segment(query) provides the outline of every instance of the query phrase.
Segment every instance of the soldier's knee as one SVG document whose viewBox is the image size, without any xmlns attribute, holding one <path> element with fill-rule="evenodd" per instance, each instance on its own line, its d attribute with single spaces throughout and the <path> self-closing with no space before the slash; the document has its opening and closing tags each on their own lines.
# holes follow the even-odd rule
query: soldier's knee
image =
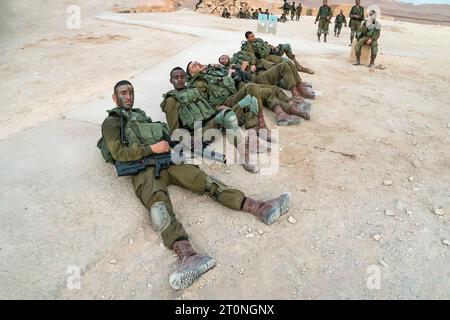
<svg viewBox="0 0 450 320">
<path fill-rule="evenodd" d="M 213 199 L 217 200 L 224 191 L 229 189 L 231 188 L 217 178 L 213 176 L 208 175 L 207 177 L 206 175 L 206 183 L 205 190 Z"/>
<path fill-rule="evenodd" d="M 150 209 L 150 216 L 151 222 L 156 231 L 161 232 L 162 232 L 170 225 L 171 221 L 171 216 L 170 216 L 168 207 L 167 207 L 165 202 L 161 201 L 158 201 L 153 204 Z"/>
<path fill-rule="evenodd" d="M 223 110 L 216 115 L 214 119 L 216 123 L 220 125 L 225 129 L 236 129 L 238 126 L 238 120 L 235 112 L 229 109 L 225 110 Z"/>
</svg>

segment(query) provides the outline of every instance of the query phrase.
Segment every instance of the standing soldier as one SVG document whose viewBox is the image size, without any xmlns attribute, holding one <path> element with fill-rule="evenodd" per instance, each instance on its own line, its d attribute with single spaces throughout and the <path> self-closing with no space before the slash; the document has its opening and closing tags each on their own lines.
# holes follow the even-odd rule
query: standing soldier
<svg viewBox="0 0 450 320">
<path fill-rule="evenodd" d="M 346 18 L 343 14 L 343 10 L 340 10 L 340 13 L 336 16 L 335 21 L 334 34 L 335 38 L 336 36 L 339 37 L 342 27 L 343 22 L 345 25 L 345 27 L 347 27 L 347 23 Z"/>
<path fill-rule="evenodd" d="M 291 21 L 295 20 L 294 19 L 295 13 L 296 13 L 296 9 L 295 2 L 292 2 L 290 9 L 291 15 Z"/>
<path fill-rule="evenodd" d="M 360 0 L 356 0 L 356 4 L 352 7 L 350 12 L 349 15 L 350 20 L 349 22 L 349 26 L 351 29 L 350 42 L 349 46 L 351 46 L 354 38 L 357 34 L 361 25 L 361 23 L 364 19 L 364 9 L 360 4 Z"/>
<path fill-rule="evenodd" d="M 282 7 L 279 8 L 283 10 L 283 14 L 287 17 L 289 14 L 290 9 L 291 7 L 287 1 L 288 0 L 284 0 L 284 3 Z"/>
<path fill-rule="evenodd" d="M 297 5 L 296 12 L 296 21 L 299 21 L 301 15 L 302 9 L 302 4 L 300 3 L 298 7 Z"/>
<path fill-rule="evenodd" d="M 316 17 L 315 24 L 319 21 L 318 31 L 317 32 L 318 40 L 320 43 L 320 38 L 323 31 L 324 34 L 324 42 L 327 42 L 327 36 L 329 28 L 329 24 L 331 20 L 332 16 L 332 12 L 331 8 L 327 5 L 327 0 L 323 0 L 323 6 L 320 7 L 318 13 Z"/>
<path fill-rule="evenodd" d="M 371 10 L 369 14 L 369 18 L 364 22 L 360 29 L 360 37 L 359 37 L 355 47 L 356 58 L 357 60 L 354 65 L 360 65 L 361 48 L 366 44 L 371 46 L 371 58 L 370 62 L 369 67 L 373 67 L 375 59 L 377 55 L 378 49 L 378 45 L 377 41 L 380 36 L 381 25 L 376 18 L 376 10 Z"/>
</svg>

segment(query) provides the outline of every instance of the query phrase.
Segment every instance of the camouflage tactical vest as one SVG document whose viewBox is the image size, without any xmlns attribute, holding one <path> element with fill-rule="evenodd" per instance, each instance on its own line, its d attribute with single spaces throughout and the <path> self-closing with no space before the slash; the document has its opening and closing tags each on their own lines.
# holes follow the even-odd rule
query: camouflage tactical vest
<svg viewBox="0 0 450 320">
<path fill-rule="evenodd" d="M 257 60 L 255 56 L 251 53 L 250 53 L 243 51 L 239 51 L 233 55 L 230 62 L 235 65 L 239 68 L 241 68 L 243 62 L 245 61 L 249 62 L 250 65 L 255 65 Z"/>
<path fill-rule="evenodd" d="M 263 40 L 259 38 L 257 38 L 254 42 L 244 41 L 243 41 L 241 45 L 241 49 L 242 51 L 246 51 L 253 52 L 258 59 L 264 58 L 268 56 L 270 54 L 271 50 L 271 49 L 268 43 Z"/>
<path fill-rule="evenodd" d="M 193 130 L 195 121 L 202 121 L 212 118 L 217 112 L 209 103 L 203 96 L 200 91 L 196 88 L 187 88 L 181 91 L 173 90 L 166 93 L 163 97 L 166 99 L 169 97 L 174 97 L 181 105 L 179 112 L 179 117 L 184 127 Z"/>
<path fill-rule="evenodd" d="M 136 108 L 129 111 L 123 111 L 123 122 L 124 126 L 123 130 L 125 139 L 130 147 L 135 144 L 144 145 L 152 145 L 162 140 L 165 135 L 169 135 L 169 131 L 167 125 L 161 122 L 152 122 L 151 118 L 147 116 L 144 111 Z M 97 146 L 101 151 L 101 153 L 106 162 L 114 162 L 105 140 L 103 137 L 98 141 Z M 115 108 L 112 110 L 107 110 L 109 116 L 120 117 L 121 108 Z"/>
<path fill-rule="evenodd" d="M 222 105 L 227 98 L 236 92 L 235 81 L 230 77 L 228 77 L 228 68 L 220 67 L 209 67 L 206 71 L 206 73 L 200 73 L 195 76 L 197 77 L 201 77 L 207 82 L 208 86 L 208 100 L 213 106 L 217 106 Z"/>
</svg>

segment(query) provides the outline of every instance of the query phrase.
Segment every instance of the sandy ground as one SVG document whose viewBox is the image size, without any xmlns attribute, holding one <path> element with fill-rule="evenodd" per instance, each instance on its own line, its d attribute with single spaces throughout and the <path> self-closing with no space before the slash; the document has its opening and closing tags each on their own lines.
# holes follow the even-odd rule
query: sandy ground
<svg viewBox="0 0 450 320">
<path fill-rule="evenodd" d="M 219 264 L 188 289 L 177 293 L 169 287 L 168 277 L 176 265 L 175 255 L 163 247 L 160 238 L 150 227 L 147 213 L 134 194 L 128 178 L 116 178 L 114 168 L 103 162 L 96 147 L 105 110 L 111 107 L 111 88 L 118 79 L 130 78 L 136 86 L 136 104 L 156 120 L 164 119 L 159 108 L 162 93 L 170 88 L 168 73 L 176 64 L 184 67 L 190 59 L 214 63 L 220 53 L 236 51 L 245 31 L 257 29 L 254 21 L 228 20 L 187 11 L 165 14 L 117 15 L 105 12 L 106 2 L 85 1 L 82 30 L 66 30 L 63 17 L 67 17 L 63 4 L 41 11 L 46 24 L 35 24 L 29 14 L 21 13 L 31 20 L 9 16 L 11 38 L 3 33 L 0 73 L 4 81 L 0 94 L 3 102 L 0 131 L 1 165 L 0 190 L 0 298 L 101 299 L 389 299 L 450 298 L 450 169 L 449 50 L 450 28 L 384 21 L 377 69 L 351 66 L 349 59 L 348 29 L 337 39 L 331 37 L 328 44 L 315 42 L 313 19 L 307 17 L 298 23 L 280 24 L 276 36 L 258 34 L 274 43 L 290 42 L 303 63 L 315 69 L 317 74 L 304 76 L 321 95 L 313 103 L 312 120 L 297 126 L 280 129 L 280 172 L 274 176 L 251 175 L 238 166 L 205 165 L 204 169 L 253 197 L 266 199 L 285 191 L 293 193 L 293 204 L 289 213 L 297 222 L 289 223 L 285 217 L 269 228 L 248 214 L 227 210 L 208 198 L 174 187 L 170 188 L 175 210 L 190 235 L 194 247 L 217 258 Z M 68 267 L 74 265 L 81 268 L 81 289 L 67 289 Z M 366 284 L 371 266 L 376 266 L 382 275 L 379 289 L 370 289 Z M 270 127 L 275 128 L 272 113 L 266 112 Z M 26 7 L 16 3 L 10 8 L 13 13 Z M 354 154 L 354 159 L 335 152 Z"/>
</svg>

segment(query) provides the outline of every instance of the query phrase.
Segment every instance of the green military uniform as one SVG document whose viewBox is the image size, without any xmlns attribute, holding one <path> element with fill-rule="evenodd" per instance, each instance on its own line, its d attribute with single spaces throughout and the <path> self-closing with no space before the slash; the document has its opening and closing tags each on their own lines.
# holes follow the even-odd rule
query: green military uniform
<svg viewBox="0 0 450 320">
<path fill-rule="evenodd" d="M 257 65 L 258 69 L 263 69 L 267 70 L 276 65 L 285 62 L 287 63 L 296 83 L 302 82 L 299 74 L 298 74 L 296 65 L 290 60 L 283 59 L 282 56 L 284 53 L 290 59 L 294 60 L 295 56 L 292 51 L 290 44 L 278 44 L 276 51 L 272 50 L 269 44 L 265 41 L 260 38 L 256 38 L 254 42 L 247 41 L 243 41 L 241 45 L 241 51 L 245 51 L 249 53 L 254 55 L 258 60 Z"/>
<path fill-rule="evenodd" d="M 298 7 L 297 5 L 296 12 L 296 21 L 299 21 L 301 15 L 302 9 L 301 3 Z"/>
<path fill-rule="evenodd" d="M 285 14 L 287 18 L 288 15 L 291 7 L 290 4 L 286 1 L 284 1 L 284 3 L 282 7 L 279 8 L 282 9 L 284 14 Z"/>
<path fill-rule="evenodd" d="M 175 241 L 180 238 L 187 238 L 188 236 L 182 225 L 175 217 L 167 186 L 173 184 L 190 190 L 196 193 L 207 193 L 222 205 L 235 210 L 240 210 L 245 196 L 241 191 L 228 187 L 215 178 L 208 175 L 197 167 L 192 165 L 182 164 L 184 165 L 172 165 L 167 169 L 162 170 L 160 179 L 155 179 L 154 167 L 149 167 L 132 177 L 132 183 L 136 194 L 147 209 L 151 210 L 153 203 L 163 202 L 167 208 L 169 217 L 156 217 L 154 222 L 153 212 L 150 218 L 160 233 L 165 246 L 170 249 Z M 139 109 L 133 109 L 123 113 L 125 122 L 124 130 L 128 145 L 122 144 L 120 130 L 120 116 L 121 109 L 117 108 L 112 110 L 102 124 L 102 137 L 98 145 L 102 149 L 102 154 L 106 160 L 131 161 L 138 160 L 146 156 L 152 155 L 151 145 L 156 143 L 162 139 L 162 133 L 168 131 L 167 126 L 163 123 L 154 122 Z M 162 220 L 165 224 L 159 224 Z"/>
<path fill-rule="evenodd" d="M 316 22 L 319 21 L 319 24 L 317 34 L 319 37 L 323 33 L 327 36 L 329 28 L 329 23 L 332 17 L 332 12 L 331 8 L 327 5 L 324 5 L 320 7 L 316 17 Z"/>
<path fill-rule="evenodd" d="M 295 15 L 296 11 L 295 3 L 292 3 L 290 7 L 291 18 L 291 22 L 293 20 Z"/>
<path fill-rule="evenodd" d="M 376 58 L 378 50 L 378 44 L 377 40 L 378 40 L 380 36 L 381 26 L 379 22 L 372 23 L 370 20 L 366 20 L 361 27 L 359 31 L 360 32 L 360 36 L 356 44 L 355 49 L 356 57 L 360 57 L 362 48 L 366 43 L 370 39 L 372 39 L 371 45 L 371 57 L 373 60 Z"/>
<path fill-rule="evenodd" d="M 350 21 L 349 20 L 349 25 L 351 29 L 350 39 L 350 43 L 352 43 L 355 36 L 357 37 L 359 36 L 358 34 L 361 23 L 364 19 L 364 9 L 361 5 L 356 5 L 351 8 L 349 15 Z M 356 15 L 358 17 L 353 18 L 352 19 L 352 15 Z"/>
<path fill-rule="evenodd" d="M 335 25 L 334 30 L 335 36 L 340 34 L 342 28 L 342 24 L 345 24 L 346 27 L 347 25 L 346 17 L 342 14 L 338 14 L 335 19 Z"/>
<path fill-rule="evenodd" d="M 178 128 L 186 129 L 192 132 L 194 131 L 194 121 L 201 121 L 202 123 L 203 132 L 212 128 L 217 128 L 214 121 L 215 117 L 219 112 L 218 110 L 211 105 L 201 93 L 199 89 L 187 87 L 185 89 L 178 91 L 172 90 L 163 95 L 164 99 L 160 106 L 162 110 L 166 115 L 166 119 L 171 133 Z M 255 126 L 257 122 L 257 114 L 254 114 L 250 109 L 242 108 L 238 103 L 230 109 L 235 113 L 240 126 L 245 125 L 245 128 L 251 128 Z"/>
</svg>

